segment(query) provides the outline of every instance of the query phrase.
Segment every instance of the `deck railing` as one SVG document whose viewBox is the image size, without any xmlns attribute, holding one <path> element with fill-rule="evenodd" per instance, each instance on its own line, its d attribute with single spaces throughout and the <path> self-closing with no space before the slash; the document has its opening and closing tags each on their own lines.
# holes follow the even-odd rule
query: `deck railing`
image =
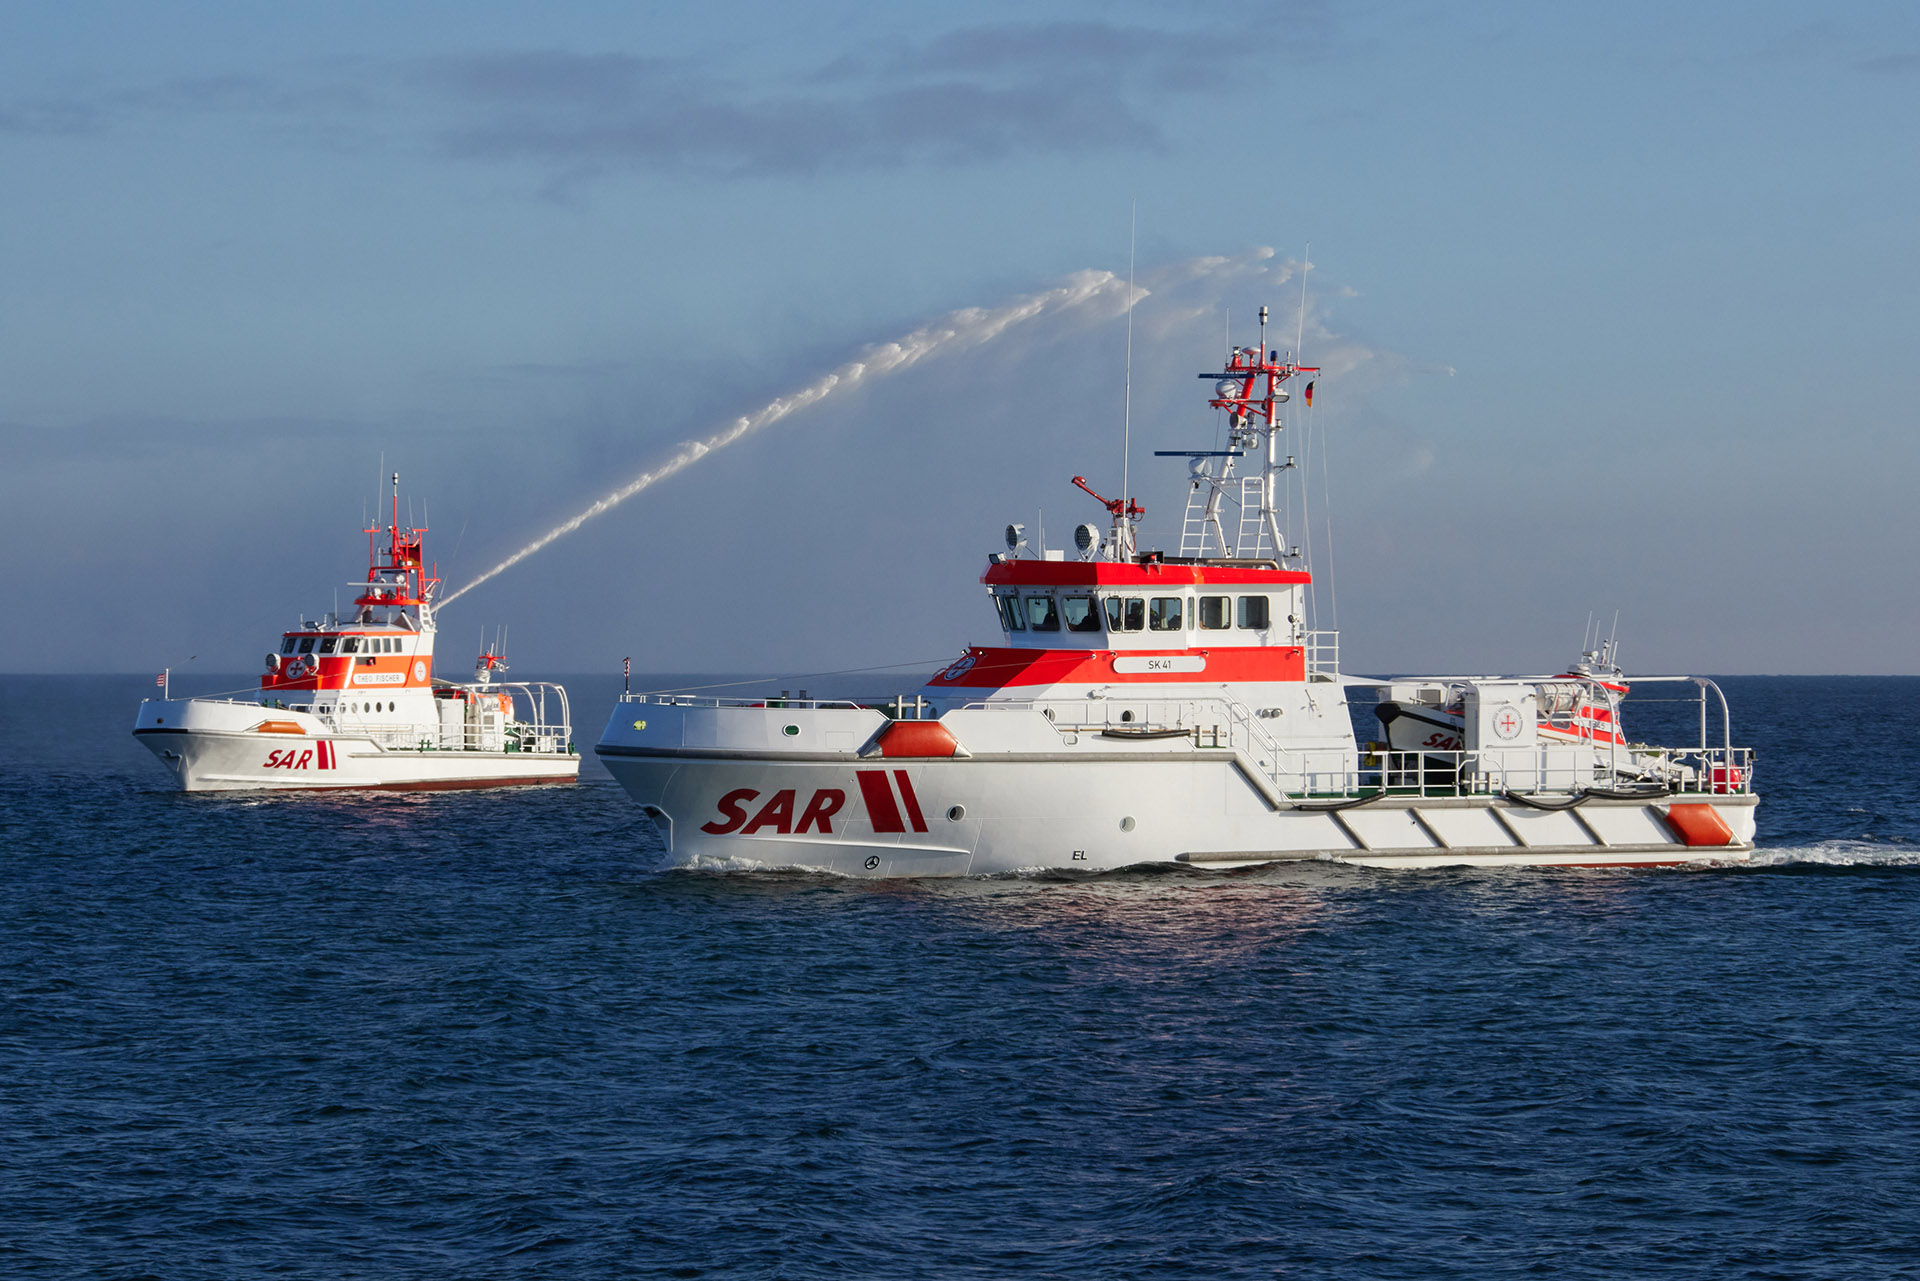
<svg viewBox="0 0 1920 1281">
<path fill-rule="evenodd" d="M 1515 794 L 1576 799 L 1585 795 L 1748 794 L 1752 791 L 1753 753 L 1726 742 L 1679 748 L 1573 743 L 1447 751 L 1357 751 L 1344 747 L 1300 747 L 1283 744 L 1269 731 L 1263 712 L 1231 697 L 1178 698 L 1109 697 L 1102 699 L 994 699 L 969 702 L 962 709 L 1043 716 L 1065 749 L 1095 749 L 1085 738 L 1100 734 L 1111 751 L 1143 750 L 1172 736 L 1188 739 L 1192 751 L 1237 753 L 1244 770 L 1258 775 L 1276 792 L 1294 799 L 1359 800 L 1387 793 L 1429 797 Z M 838 700 L 652 695 L 624 695 L 623 702 L 671 706 L 719 708 L 856 709 L 864 705 L 893 719 L 933 718 L 942 710 L 924 698 L 903 696 L 873 706 Z M 1683 678 L 1700 683 L 1703 701 L 1718 689 L 1703 678 Z"/>
</svg>

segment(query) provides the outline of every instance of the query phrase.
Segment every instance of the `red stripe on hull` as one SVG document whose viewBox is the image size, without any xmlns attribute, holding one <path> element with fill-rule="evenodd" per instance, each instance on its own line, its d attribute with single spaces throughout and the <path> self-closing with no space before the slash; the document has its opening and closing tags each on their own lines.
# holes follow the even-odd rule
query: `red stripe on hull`
<svg viewBox="0 0 1920 1281">
<path fill-rule="evenodd" d="M 875 833 L 904 834 L 905 827 L 884 770 L 856 770 L 856 778 Z"/>
<path fill-rule="evenodd" d="M 903 770 L 895 770 L 894 775 L 899 787 L 901 798 L 908 818 L 915 833 L 926 833 L 928 829 L 907 771 Z"/>
</svg>

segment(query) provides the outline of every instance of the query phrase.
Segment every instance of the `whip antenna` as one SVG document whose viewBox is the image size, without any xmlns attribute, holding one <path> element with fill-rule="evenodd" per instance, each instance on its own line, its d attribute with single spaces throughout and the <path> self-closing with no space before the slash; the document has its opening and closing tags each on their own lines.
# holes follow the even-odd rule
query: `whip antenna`
<svg viewBox="0 0 1920 1281">
<path fill-rule="evenodd" d="M 1123 476 L 1121 495 L 1123 502 L 1130 496 L 1130 425 L 1132 316 L 1134 304 L 1135 256 L 1137 229 L 1137 200 L 1130 210 L 1129 269 L 1127 303 L 1127 326 L 1126 359 L 1123 398 Z M 1131 537 L 1129 535 L 1127 551 L 1131 553 Z"/>
</svg>

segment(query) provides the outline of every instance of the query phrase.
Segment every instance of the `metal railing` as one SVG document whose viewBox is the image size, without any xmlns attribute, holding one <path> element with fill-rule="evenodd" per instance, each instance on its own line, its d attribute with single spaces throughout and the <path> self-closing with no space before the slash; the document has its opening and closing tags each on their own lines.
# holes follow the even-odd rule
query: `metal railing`
<svg viewBox="0 0 1920 1281">
<path fill-rule="evenodd" d="M 335 734 L 366 739 L 389 751 L 469 751 L 563 755 L 573 754 L 570 708 L 564 686 L 540 682 L 496 682 L 481 686 L 461 686 L 475 701 L 460 700 L 458 720 L 454 723 L 443 717 L 431 723 L 375 721 L 345 713 L 316 710 L 308 712 Z M 513 695 L 514 717 L 479 701 L 500 694 Z M 433 704 L 437 713 L 457 700 L 436 697 Z M 524 708 L 526 719 L 518 718 Z"/>
<path fill-rule="evenodd" d="M 1727 745 L 1672 748 L 1547 743 L 1466 751 L 1351 751 L 1343 749 L 1289 747 L 1278 742 L 1263 726 L 1258 712 L 1235 698 L 1190 699 L 1050 700 L 984 700 L 966 704 L 966 710 L 1038 711 L 1062 736 L 1095 733 L 1150 739 L 1178 729 L 1197 750 L 1231 749 L 1279 791 L 1297 798 L 1356 799 L 1385 792 L 1435 796 L 1497 795 L 1510 792 L 1573 796 L 1591 793 L 1749 794 L 1752 789 L 1752 751 Z"/>
<path fill-rule="evenodd" d="M 1508 748 L 1473 751 L 1368 751 L 1348 793 L 1386 793 L 1429 797 L 1518 793 L 1525 794 L 1580 795 L 1751 794 L 1753 750 L 1744 748 L 1637 748 L 1632 751 L 1630 764 L 1612 771 L 1596 767 L 1597 757 L 1584 758 L 1573 748 L 1543 745 L 1535 748 Z"/>
<path fill-rule="evenodd" d="M 1339 632 L 1335 630 L 1311 630 L 1303 633 L 1307 679 L 1312 680 L 1329 681 L 1336 680 L 1339 675 Z"/>
<path fill-rule="evenodd" d="M 1231 752 L 1278 793 L 1297 800 L 1360 800 L 1379 795 L 1449 796 L 1546 795 L 1576 801 L 1587 795 L 1750 794 L 1754 759 L 1750 749 L 1731 747 L 1729 726 L 1719 746 L 1705 742 L 1693 747 L 1665 748 L 1614 742 L 1546 742 L 1528 746 L 1449 751 L 1296 747 L 1283 744 L 1267 729 L 1262 712 L 1233 697 L 1111 697 L 1103 698 L 976 700 L 952 710 L 1039 714 L 1067 747 L 1080 748 L 1082 736 L 1101 734 L 1113 748 L 1119 740 L 1138 739 L 1134 751 L 1173 737 L 1186 739 L 1182 750 Z M 944 711 L 922 697 L 899 696 L 881 705 L 829 700 L 630 694 L 622 702 L 709 708 L 869 709 L 895 719 L 934 718 Z M 1703 705 L 1715 685 L 1704 678 L 1650 678 L 1692 681 L 1700 686 Z M 1337 633 L 1309 633 L 1324 638 L 1327 650 L 1337 644 Z M 1619 700 L 1607 699 L 1616 714 Z"/>
<path fill-rule="evenodd" d="M 670 694 L 627 693 L 621 696 L 620 703 L 688 707 L 757 709 L 861 709 L 869 705 L 846 700 L 814 699 L 802 697 L 725 697 Z M 890 711 L 892 704 L 875 706 L 871 710 Z M 908 699 L 906 703 L 908 710 L 912 710 L 914 700 Z"/>
</svg>

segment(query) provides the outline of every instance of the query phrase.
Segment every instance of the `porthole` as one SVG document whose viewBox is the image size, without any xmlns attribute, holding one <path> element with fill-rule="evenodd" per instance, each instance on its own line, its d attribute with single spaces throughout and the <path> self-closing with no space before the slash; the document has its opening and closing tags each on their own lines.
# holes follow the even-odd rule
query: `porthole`
<svg viewBox="0 0 1920 1281">
<path fill-rule="evenodd" d="M 1130 816 L 1125 816 L 1120 821 L 1120 829 L 1124 832 L 1130 832 L 1134 830 L 1136 826 L 1136 821 L 1134 817 Z"/>
<path fill-rule="evenodd" d="M 1130 710 L 1123 710 L 1121 714 L 1120 718 L 1123 723 L 1131 722 L 1134 718 L 1134 713 Z"/>
<path fill-rule="evenodd" d="M 783 734 L 790 737 L 799 735 L 800 731 L 800 726 L 793 724 L 789 724 L 783 727 Z"/>
<path fill-rule="evenodd" d="M 965 818 L 965 806 L 956 804 L 947 811 L 947 816 L 950 821 L 957 822 Z"/>
</svg>

